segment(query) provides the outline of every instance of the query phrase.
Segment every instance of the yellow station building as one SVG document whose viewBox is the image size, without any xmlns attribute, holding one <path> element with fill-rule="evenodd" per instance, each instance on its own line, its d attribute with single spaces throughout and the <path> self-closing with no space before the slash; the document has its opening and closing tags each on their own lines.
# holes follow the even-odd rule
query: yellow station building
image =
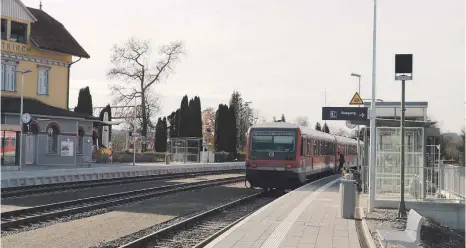
<svg viewBox="0 0 466 248">
<path fill-rule="evenodd" d="M 92 153 L 92 129 L 94 117 L 68 111 L 71 67 L 82 58 L 90 59 L 90 56 L 67 30 L 63 24 L 41 9 L 27 7 L 19 0 L 2 0 L 1 19 L 1 132 L 2 142 L 1 159 L 2 165 L 10 164 L 14 165 L 43 164 L 74 164 L 90 160 Z M 23 123 L 23 145 L 19 146 L 21 123 Z M 20 119 L 21 105 L 21 94 L 24 94 L 23 107 L 24 115 Z M 20 160 L 19 149 L 23 150 Z M 24 90 L 22 85 L 24 74 Z"/>
</svg>

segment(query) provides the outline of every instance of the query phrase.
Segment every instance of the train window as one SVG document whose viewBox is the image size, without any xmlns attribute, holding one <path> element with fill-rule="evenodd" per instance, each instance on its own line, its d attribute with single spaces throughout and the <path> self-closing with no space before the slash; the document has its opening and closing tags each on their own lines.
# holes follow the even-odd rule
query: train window
<svg viewBox="0 0 466 248">
<path fill-rule="evenodd" d="M 314 154 L 312 155 L 316 156 L 317 154 L 317 150 L 316 149 L 317 145 L 317 141 L 315 139 L 313 145 L 314 153 L 313 151 Z"/>
<path fill-rule="evenodd" d="M 328 155 L 328 143 L 326 140 L 324 143 L 324 155 Z"/>
<path fill-rule="evenodd" d="M 305 138 L 301 137 L 301 156 L 304 156 L 304 139 Z"/>
<path fill-rule="evenodd" d="M 311 142 L 312 141 L 308 140 L 307 145 L 307 156 L 310 157 L 311 155 Z"/>
</svg>

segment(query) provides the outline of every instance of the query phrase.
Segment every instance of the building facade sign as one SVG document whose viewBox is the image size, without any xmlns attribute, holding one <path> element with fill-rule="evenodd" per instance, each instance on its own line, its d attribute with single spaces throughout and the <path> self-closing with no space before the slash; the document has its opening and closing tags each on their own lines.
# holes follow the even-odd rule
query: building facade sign
<svg viewBox="0 0 466 248">
<path fill-rule="evenodd" d="M 2 53 L 11 53 L 20 54 L 24 55 L 29 53 L 33 51 L 32 50 L 31 46 L 27 44 L 23 44 L 5 41 L 3 39 L 1 42 L 2 48 L 1 46 Z"/>
<path fill-rule="evenodd" d="M 71 141 L 62 141 L 61 144 L 61 156 L 73 156 L 74 152 L 73 151 L 73 142 Z"/>
</svg>

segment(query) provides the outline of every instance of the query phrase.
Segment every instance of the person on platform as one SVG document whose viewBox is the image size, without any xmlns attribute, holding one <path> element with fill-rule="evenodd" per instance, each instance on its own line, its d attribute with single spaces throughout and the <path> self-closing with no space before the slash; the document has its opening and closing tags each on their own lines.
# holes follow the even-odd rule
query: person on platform
<svg viewBox="0 0 466 248">
<path fill-rule="evenodd" d="M 339 156 L 339 169 L 340 173 L 343 168 L 345 161 L 344 155 L 340 152 L 338 152 Z"/>
</svg>

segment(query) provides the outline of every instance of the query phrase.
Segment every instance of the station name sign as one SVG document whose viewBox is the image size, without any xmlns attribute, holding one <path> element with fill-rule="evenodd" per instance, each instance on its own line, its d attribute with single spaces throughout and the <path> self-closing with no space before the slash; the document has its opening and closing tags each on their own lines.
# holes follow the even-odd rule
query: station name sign
<svg viewBox="0 0 466 248">
<path fill-rule="evenodd" d="M 368 108 L 366 107 L 323 107 L 322 110 L 322 120 L 355 120 L 353 121 L 362 120 L 367 120 L 368 114 Z"/>
<path fill-rule="evenodd" d="M 5 41 L 1 41 L 1 45 L 2 45 L 1 49 L 2 53 L 7 52 L 7 53 L 11 53 L 26 54 L 32 51 L 32 49 L 28 44 L 24 44 L 11 42 Z"/>
</svg>

